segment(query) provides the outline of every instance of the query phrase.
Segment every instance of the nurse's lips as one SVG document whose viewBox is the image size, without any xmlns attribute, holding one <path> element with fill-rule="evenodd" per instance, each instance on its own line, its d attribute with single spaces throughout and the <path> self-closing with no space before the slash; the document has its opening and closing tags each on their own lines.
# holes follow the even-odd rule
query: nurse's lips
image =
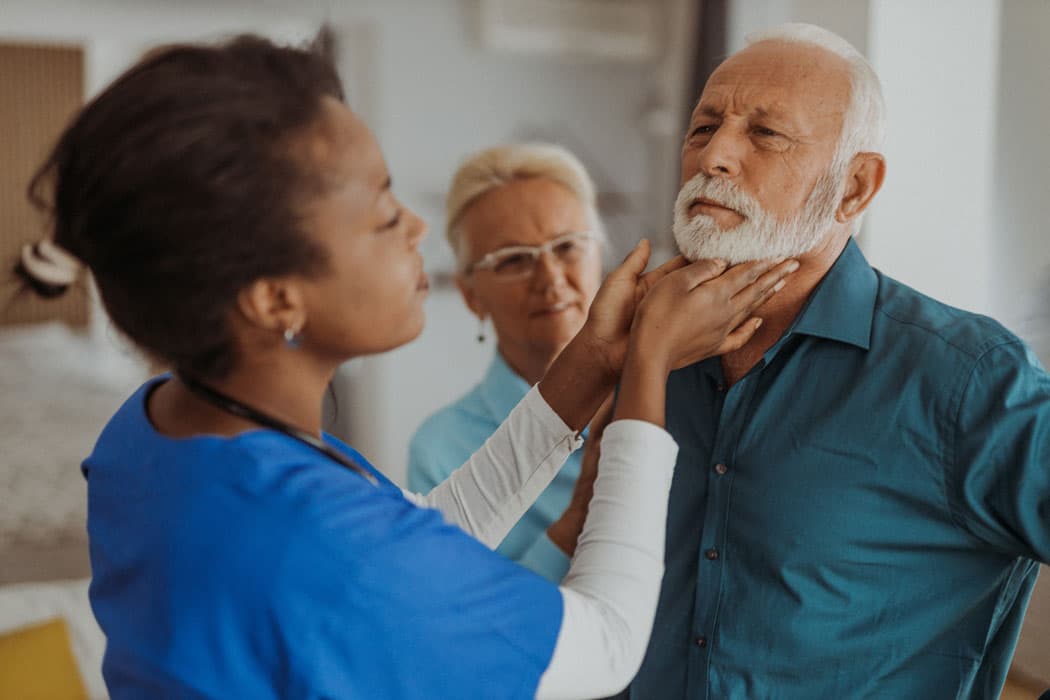
<svg viewBox="0 0 1050 700">
<path fill-rule="evenodd" d="M 417 291 L 425 292 L 429 290 L 430 284 L 427 274 L 424 272 L 420 274 L 419 280 L 417 286 Z"/>
</svg>

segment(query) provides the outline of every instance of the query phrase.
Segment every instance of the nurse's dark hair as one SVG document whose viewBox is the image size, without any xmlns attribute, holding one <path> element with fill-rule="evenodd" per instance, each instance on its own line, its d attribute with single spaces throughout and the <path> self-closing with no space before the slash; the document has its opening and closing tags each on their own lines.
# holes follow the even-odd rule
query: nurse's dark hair
<svg viewBox="0 0 1050 700">
<path fill-rule="evenodd" d="M 320 119 L 323 97 L 344 98 L 334 63 L 331 33 L 323 28 L 314 41 L 303 48 L 282 47 L 260 37 L 245 34 L 216 45 L 174 45 L 152 51 L 115 81 L 77 114 L 29 185 L 29 200 L 51 214 L 53 242 L 91 269 L 105 307 L 116 326 L 150 356 L 171 367 L 204 377 L 220 377 L 232 368 L 236 355 L 227 321 L 239 292 L 261 277 L 323 273 L 326 263 L 324 252 L 302 229 L 303 204 L 323 187 L 321 174 L 302 155 L 301 143 Z M 20 272 L 39 292 L 39 282 L 20 264 Z"/>
</svg>

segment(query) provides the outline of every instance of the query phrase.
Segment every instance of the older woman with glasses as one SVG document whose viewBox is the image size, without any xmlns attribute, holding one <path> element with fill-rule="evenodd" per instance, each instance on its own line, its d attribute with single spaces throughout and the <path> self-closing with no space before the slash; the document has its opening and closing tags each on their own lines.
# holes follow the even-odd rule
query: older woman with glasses
<svg viewBox="0 0 1050 700">
<path fill-rule="evenodd" d="M 605 237 L 596 209 L 595 186 L 577 158 L 561 147 L 543 144 L 497 146 L 471 155 L 456 172 L 447 198 L 447 237 L 460 265 L 457 283 L 467 306 L 480 321 L 479 340 L 484 342 L 489 321 L 494 329 L 496 350 L 484 378 L 463 397 L 436 412 L 418 430 L 410 444 L 408 476 L 410 489 L 424 493 L 439 484 L 483 444 L 536 382 L 582 326 L 601 280 L 601 246 Z M 499 551 L 552 581 L 561 581 L 585 518 L 597 462 L 601 430 L 607 420 L 608 408 L 596 416 L 583 450 L 573 454 L 557 476 L 499 546 Z"/>
</svg>

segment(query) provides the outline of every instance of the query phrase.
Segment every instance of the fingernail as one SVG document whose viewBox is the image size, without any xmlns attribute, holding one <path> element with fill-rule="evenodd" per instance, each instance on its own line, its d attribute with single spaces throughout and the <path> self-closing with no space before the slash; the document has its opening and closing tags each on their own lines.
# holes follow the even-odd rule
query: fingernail
<svg viewBox="0 0 1050 700">
<path fill-rule="evenodd" d="M 797 261 L 792 261 L 792 263 L 788 266 L 788 270 L 789 272 L 793 272 L 799 269 L 800 265 L 800 263 L 796 260 Z"/>
<path fill-rule="evenodd" d="M 755 320 L 754 327 L 756 330 L 761 326 L 763 322 L 763 318 L 756 318 Z"/>
<path fill-rule="evenodd" d="M 773 292 L 777 292 L 781 290 L 786 284 L 786 280 L 782 279 L 776 283 L 772 289 Z"/>
</svg>

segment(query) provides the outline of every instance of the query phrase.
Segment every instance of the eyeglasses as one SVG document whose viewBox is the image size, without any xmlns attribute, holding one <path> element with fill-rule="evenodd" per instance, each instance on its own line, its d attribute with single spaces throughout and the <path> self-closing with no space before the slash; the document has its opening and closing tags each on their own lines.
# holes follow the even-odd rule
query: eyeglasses
<svg viewBox="0 0 1050 700">
<path fill-rule="evenodd" d="M 577 263 L 587 257 L 593 252 L 598 238 L 594 233 L 586 231 L 566 233 L 538 246 L 521 245 L 505 247 L 491 252 L 467 266 L 465 272 L 469 274 L 477 270 L 490 270 L 499 280 L 510 280 L 524 278 L 533 275 L 541 255 L 548 253 L 563 266 Z"/>
</svg>

